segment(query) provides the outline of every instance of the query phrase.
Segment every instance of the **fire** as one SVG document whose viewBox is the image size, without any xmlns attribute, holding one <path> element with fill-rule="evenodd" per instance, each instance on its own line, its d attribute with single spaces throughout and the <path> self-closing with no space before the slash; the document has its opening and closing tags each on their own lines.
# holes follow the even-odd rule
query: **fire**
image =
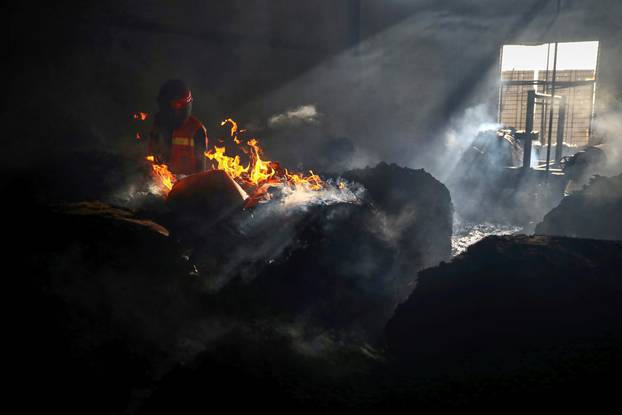
<svg viewBox="0 0 622 415">
<path fill-rule="evenodd" d="M 174 174 L 170 172 L 166 164 L 161 164 L 157 163 L 153 155 L 146 156 L 146 159 L 151 162 L 152 174 L 154 178 L 156 183 L 161 190 L 166 193 L 171 190 L 174 184 L 177 180 Z"/>
<path fill-rule="evenodd" d="M 238 125 L 237 124 L 233 119 L 229 118 L 227 118 L 227 119 L 221 122 L 221 126 L 225 126 L 224 125 L 230 122 L 231 126 L 230 134 L 236 144 L 241 144 L 241 142 L 237 136 L 238 129 Z M 244 131 L 243 129 L 241 132 Z"/>
<path fill-rule="evenodd" d="M 293 173 L 295 174 L 290 174 L 286 168 L 285 174 L 288 180 L 295 185 L 299 185 L 304 186 L 312 190 L 321 190 L 324 186 L 324 184 L 319 176 L 310 171 L 310 175 L 305 177 L 304 175 Z"/>
<path fill-rule="evenodd" d="M 253 163 L 253 168 L 249 175 L 249 180 L 253 185 L 258 186 L 266 182 L 268 182 L 276 175 L 276 170 L 272 167 L 273 163 L 270 161 L 265 161 L 261 159 L 262 151 L 257 140 L 253 138 L 246 143 L 251 149 L 251 156 Z"/>
<path fill-rule="evenodd" d="M 240 164 L 240 157 L 236 155 L 235 157 L 230 157 L 225 155 L 226 147 L 217 147 L 215 146 L 213 150 L 210 150 L 205 153 L 205 156 L 211 160 L 216 160 L 218 164 L 217 165 L 216 169 L 223 170 L 227 172 L 231 177 L 235 179 L 240 177 L 244 174 L 249 172 L 250 164 L 245 167 Z"/>
<path fill-rule="evenodd" d="M 324 189 L 325 185 L 320 176 L 311 171 L 307 174 L 290 171 L 281 167 L 278 162 L 265 159 L 262 148 L 257 138 L 251 138 L 243 143 L 239 135 L 247 130 L 240 130 L 237 123 L 229 117 L 221 123 L 222 126 L 230 124 L 230 135 L 243 157 L 248 159 L 246 163 L 242 162 L 240 155 L 227 155 L 225 146 L 215 146 L 204 153 L 205 157 L 214 162 L 211 167 L 216 170 L 223 170 L 246 191 L 251 195 L 246 206 L 251 206 L 259 202 L 271 198 L 269 188 L 276 186 L 286 186 L 291 189 L 299 189 L 315 191 Z M 169 170 L 166 164 L 159 163 L 152 154 L 145 158 L 151 163 L 153 180 L 160 194 L 168 194 L 177 180 L 176 176 Z M 137 139 L 141 138 L 137 134 Z M 340 184 L 340 189 L 344 188 Z"/>
<path fill-rule="evenodd" d="M 205 157 L 218 163 L 212 168 L 226 171 L 232 178 L 246 190 L 252 193 L 265 194 L 267 187 L 283 184 L 293 188 L 300 187 L 310 190 L 319 190 L 324 187 L 324 183 L 319 176 L 310 171 L 308 176 L 302 173 L 291 173 L 286 169 L 282 169 L 277 161 L 265 160 L 261 146 L 256 138 L 251 138 L 243 144 L 238 135 L 246 130 L 238 130 L 238 124 L 229 117 L 220 124 L 223 126 L 230 123 L 230 136 L 244 154 L 248 155 L 249 161 L 247 165 L 242 164 L 239 155 L 231 156 L 227 155 L 225 147 L 215 147 L 205 152 Z"/>
<path fill-rule="evenodd" d="M 134 113 L 133 116 L 134 119 L 144 121 L 148 118 L 148 113 L 144 112 L 137 112 L 139 113 Z"/>
</svg>

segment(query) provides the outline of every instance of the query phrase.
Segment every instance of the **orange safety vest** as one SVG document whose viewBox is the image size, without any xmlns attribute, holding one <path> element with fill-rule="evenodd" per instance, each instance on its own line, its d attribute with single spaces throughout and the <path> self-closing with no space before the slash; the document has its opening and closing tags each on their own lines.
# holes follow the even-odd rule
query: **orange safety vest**
<svg viewBox="0 0 622 415">
<path fill-rule="evenodd" d="M 203 160 L 197 158 L 195 150 L 195 143 L 194 138 L 199 129 L 203 130 L 205 138 L 205 148 L 207 148 L 207 137 L 206 130 L 202 123 L 191 115 L 179 128 L 173 131 L 169 164 L 170 171 L 176 174 L 192 174 L 201 171 Z"/>
</svg>

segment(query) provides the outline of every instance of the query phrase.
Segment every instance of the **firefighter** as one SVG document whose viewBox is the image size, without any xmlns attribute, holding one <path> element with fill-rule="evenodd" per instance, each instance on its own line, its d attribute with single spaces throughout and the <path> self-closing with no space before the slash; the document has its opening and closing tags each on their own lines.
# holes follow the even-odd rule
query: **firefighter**
<svg viewBox="0 0 622 415">
<path fill-rule="evenodd" d="M 206 164 L 204 153 L 208 144 L 208 137 L 204 125 L 196 118 L 191 115 L 193 98 L 190 90 L 181 80 L 168 80 L 160 89 L 158 96 L 158 112 L 155 116 L 148 144 L 149 155 L 154 156 L 157 163 L 167 164 L 171 172 L 177 175 L 188 175 L 204 171 Z"/>
</svg>

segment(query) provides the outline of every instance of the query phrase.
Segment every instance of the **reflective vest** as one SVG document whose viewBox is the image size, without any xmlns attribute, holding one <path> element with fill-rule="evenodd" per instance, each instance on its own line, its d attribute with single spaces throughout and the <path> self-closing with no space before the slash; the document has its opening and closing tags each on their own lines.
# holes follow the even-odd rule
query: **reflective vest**
<svg viewBox="0 0 622 415">
<path fill-rule="evenodd" d="M 207 137 L 206 130 L 202 123 L 191 115 L 179 128 L 173 131 L 169 164 L 169 169 L 176 174 L 183 174 L 187 175 L 196 173 L 202 170 L 203 160 L 197 158 L 195 150 L 195 143 L 194 138 L 198 131 L 202 128 L 205 139 L 205 148 L 207 148 Z"/>
</svg>

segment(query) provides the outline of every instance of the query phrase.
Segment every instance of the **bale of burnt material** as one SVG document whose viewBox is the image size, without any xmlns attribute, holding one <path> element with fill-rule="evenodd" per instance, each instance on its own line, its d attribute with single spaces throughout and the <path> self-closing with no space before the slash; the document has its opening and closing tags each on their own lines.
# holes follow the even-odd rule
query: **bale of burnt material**
<svg viewBox="0 0 622 415">
<path fill-rule="evenodd" d="M 229 281 L 215 284 L 224 289 L 219 295 L 234 313 L 309 322 L 313 326 L 357 332 L 370 339 L 380 337 L 383 328 L 396 306 L 408 296 L 414 287 L 417 271 L 449 258 L 451 247 L 452 207 L 447 189 L 426 172 L 381 163 L 376 167 L 348 172 L 343 178 L 361 183 L 366 187 L 365 194 L 359 201 L 290 205 L 276 199 L 259 207 L 237 227 L 247 236 L 241 245 L 229 249 L 230 268 L 238 274 Z M 309 192 L 306 197 L 316 198 Z"/>
<path fill-rule="evenodd" d="M 398 166 L 394 164 L 379 163 L 376 167 L 354 170 L 345 173 L 343 177 L 360 183 L 366 188 L 370 201 L 379 211 L 385 223 L 385 230 L 394 242 L 398 256 L 397 261 L 399 268 L 400 280 L 398 288 L 402 301 L 411 293 L 418 270 L 436 265 L 450 258 L 453 217 L 453 208 L 449 191 L 446 186 L 422 169 L 415 170 Z"/>
<path fill-rule="evenodd" d="M 589 185 L 584 186 L 582 190 L 576 192 L 564 198 L 558 206 L 545 215 L 541 223 L 536 226 L 535 233 L 537 234 L 613 240 L 622 240 L 622 174 L 611 178 L 599 176 L 592 179 Z"/>
<path fill-rule="evenodd" d="M 189 318 L 189 296 L 184 295 L 184 278 L 190 270 L 177 245 L 169 238 L 167 229 L 149 220 L 136 217 L 129 211 L 113 207 L 100 202 L 82 202 L 49 207 L 39 206 L 20 221 L 21 225 L 16 261 L 20 266 L 19 290 L 25 294 L 19 306 L 19 319 L 23 332 L 16 333 L 23 356 L 22 371 L 29 376 L 28 385 L 47 405 L 62 407 L 65 413 L 94 412 L 120 412 L 126 407 L 132 389 L 151 382 L 154 368 L 164 362 L 177 341 L 175 335 Z"/>
<path fill-rule="evenodd" d="M 353 331 L 373 337 L 380 333 L 397 304 L 395 285 L 398 276 L 395 266 L 395 248 L 383 237 L 380 229 L 382 225 L 375 209 L 369 205 L 339 203 L 327 206 L 318 204 L 285 219 L 275 214 L 273 225 L 261 224 L 262 229 L 272 227 L 271 234 L 263 233 L 264 242 L 253 236 L 249 241 L 256 242 L 238 249 L 235 254 L 242 261 L 254 261 L 238 264 L 238 276 L 221 290 L 219 297 L 228 311 L 250 319 L 258 318 L 286 322 L 296 321 L 313 329 Z"/>
<path fill-rule="evenodd" d="M 468 376 L 495 376 L 533 368 L 539 370 L 612 345 L 622 346 L 622 279 L 619 271 L 622 266 L 622 242 L 539 236 L 494 236 L 485 239 L 474 245 L 452 262 L 421 272 L 417 288 L 406 302 L 399 306 L 386 328 L 389 352 L 400 362 L 423 376 L 463 375 Z"/>
<path fill-rule="evenodd" d="M 248 196 L 230 176 L 222 170 L 212 170 L 188 176 L 176 182 L 167 197 L 167 205 L 170 210 L 169 215 L 164 219 L 176 238 L 190 245 L 202 244 L 208 234 L 213 232 L 213 227 L 229 217 L 238 214 L 242 211 L 244 202 Z"/>
</svg>

